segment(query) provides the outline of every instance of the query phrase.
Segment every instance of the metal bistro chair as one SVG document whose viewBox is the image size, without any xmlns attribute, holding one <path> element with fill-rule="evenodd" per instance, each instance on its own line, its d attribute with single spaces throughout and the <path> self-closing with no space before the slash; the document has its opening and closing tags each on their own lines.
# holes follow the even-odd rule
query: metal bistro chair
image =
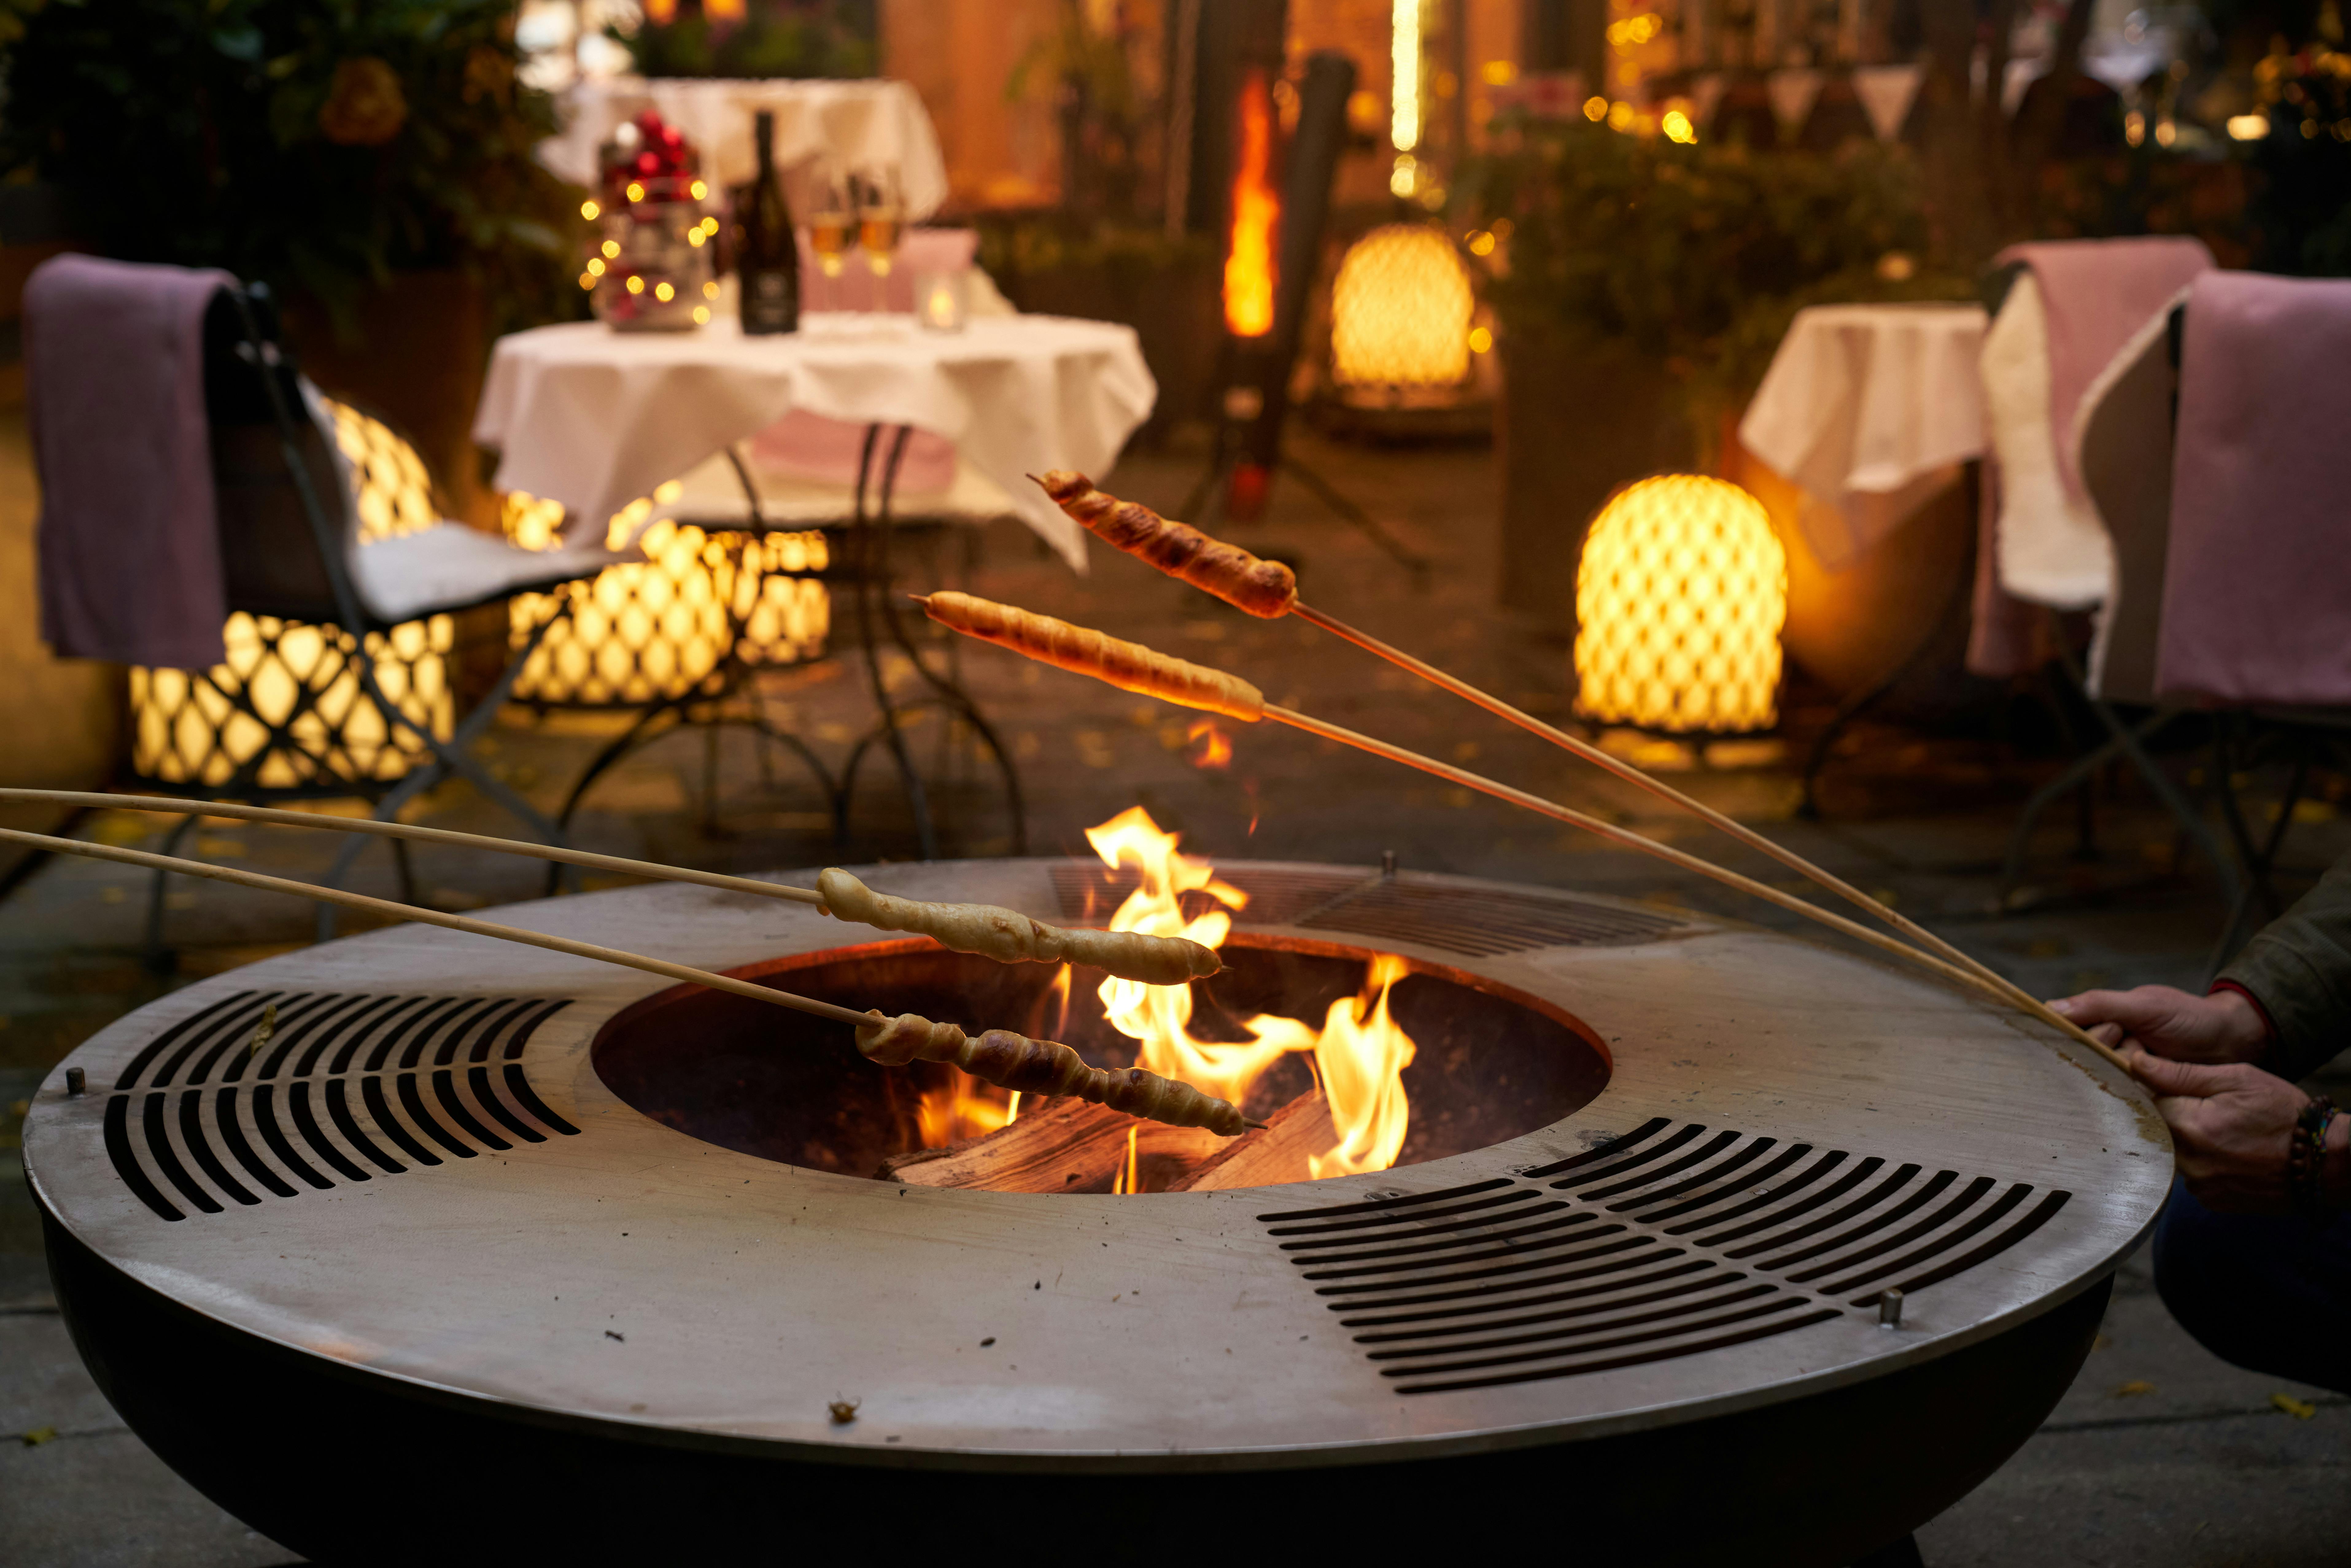
<svg viewBox="0 0 2351 1568">
<path fill-rule="evenodd" d="M 231 613 L 310 625 L 340 645 L 340 661 L 320 659 L 286 712 L 266 713 L 241 682 L 222 683 L 201 672 L 235 714 L 266 731 L 266 740 L 225 780 L 192 779 L 176 788 L 214 800 L 360 795 L 373 800 L 375 818 L 390 821 L 406 802 L 452 776 L 464 778 L 547 842 L 563 843 L 559 828 L 470 752 L 547 628 L 543 622 L 514 653 L 490 691 L 442 737 L 386 693 L 370 644 L 385 645 L 396 627 L 582 579 L 627 558 L 597 547 L 530 551 L 444 519 L 410 518 L 392 529 L 361 528 L 362 486 L 369 481 L 338 444 L 335 409 L 299 372 L 279 339 L 274 306 L 264 285 L 222 288 L 204 319 L 204 383 L 226 603 Z M 410 768 L 388 787 L 356 768 L 319 712 L 320 696 L 346 670 L 356 679 L 357 699 L 375 710 L 387 746 L 409 736 Z M 259 781 L 260 759 L 275 755 L 299 758 L 310 777 L 276 789 Z M 147 939 L 151 959 L 161 956 L 164 873 L 158 873 L 151 900 Z M 324 881 L 338 885 L 369 839 L 350 836 Z M 414 882 L 402 844 L 393 841 L 404 899 L 415 902 Z M 323 941 L 335 932 L 335 908 L 320 905 L 315 931 Z M 190 816 L 173 830 L 172 850 L 197 820 Z"/>
</svg>

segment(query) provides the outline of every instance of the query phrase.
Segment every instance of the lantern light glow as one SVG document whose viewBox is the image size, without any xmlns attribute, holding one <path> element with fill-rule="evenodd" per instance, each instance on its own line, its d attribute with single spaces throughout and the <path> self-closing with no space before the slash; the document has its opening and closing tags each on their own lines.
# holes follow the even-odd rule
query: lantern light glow
<svg viewBox="0 0 2351 1568">
<path fill-rule="evenodd" d="M 1333 286 L 1332 338 L 1335 379 L 1343 385 L 1451 386 L 1468 375 L 1473 298 L 1469 279 L 1447 235 L 1432 226 L 1399 224 L 1378 227 L 1351 247 L 1343 259 Z"/>
<path fill-rule="evenodd" d="M 1617 494 L 1593 520 L 1584 545 L 1577 581 L 1578 629 L 1573 655 L 1579 685 L 1578 711 L 1597 721 L 1676 733 L 1752 731 L 1776 724 L 1787 588 L 1786 556 L 1761 504 L 1737 485 L 1700 476 L 1675 475 L 1644 480 Z"/>
<path fill-rule="evenodd" d="M 1392 25 L 1391 142 L 1399 152 L 1411 152 L 1420 141 L 1420 69 L 1422 47 L 1420 0 L 1393 0 Z"/>
</svg>

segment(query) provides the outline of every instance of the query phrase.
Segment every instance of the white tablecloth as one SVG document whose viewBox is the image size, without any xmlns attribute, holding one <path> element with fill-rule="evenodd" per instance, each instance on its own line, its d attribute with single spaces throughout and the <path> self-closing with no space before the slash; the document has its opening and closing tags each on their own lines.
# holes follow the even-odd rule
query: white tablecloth
<svg viewBox="0 0 2351 1568">
<path fill-rule="evenodd" d="M 562 502 L 576 521 L 600 528 L 615 511 L 799 408 L 843 422 L 906 423 L 947 437 L 968 463 L 1012 496 L 1023 519 L 1079 570 L 1086 570 L 1085 533 L 1024 476 L 1062 466 L 1101 476 L 1153 407 L 1157 389 L 1130 327 L 1043 316 L 975 319 L 958 334 L 925 333 L 904 317 L 809 315 L 799 333 L 746 339 L 726 315 L 698 331 L 618 333 L 595 321 L 536 329 L 502 338 L 496 346 L 473 435 L 502 454 L 496 486 Z"/>
<path fill-rule="evenodd" d="M 776 114 L 776 154 L 796 214 L 809 212 L 808 173 L 821 156 L 839 176 L 861 170 L 895 169 L 908 221 L 927 217 L 946 201 L 948 183 L 935 128 L 912 86 L 897 80 L 759 80 L 621 78 L 582 81 L 565 94 L 566 129 L 539 148 L 540 162 L 564 179 L 593 186 L 597 173 L 597 150 L 618 124 L 651 107 L 678 129 L 702 154 L 704 172 L 723 188 L 744 183 L 757 172 L 752 116 L 762 108 Z"/>
<path fill-rule="evenodd" d="M 1742 445 L 1805 492 L 1800 525 L 1815 554 L 1832 570 L 1850 564 L 1896 528 L 1926 499 L 1987 448 L 1979 358 L 1988 319 L 1975 305 L 1894 304 L 1816 306 L 1797 314 L 1739 428 Z"/>
</svg>

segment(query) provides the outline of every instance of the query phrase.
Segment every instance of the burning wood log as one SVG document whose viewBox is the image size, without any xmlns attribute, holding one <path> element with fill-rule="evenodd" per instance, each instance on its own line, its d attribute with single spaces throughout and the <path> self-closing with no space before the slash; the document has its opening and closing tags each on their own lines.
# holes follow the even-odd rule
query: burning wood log
<svg viewBox="0 0 2351 1568">
<path fill-rule="evenodd" d="M 1311 1160 L 1328 1154 L 1340 1141 L 1327 1100 L 1318 1089 L 1298 1097 L 1269 1117 L 1265 1127 L 1222 1145 L 1166 1189 L 1173 1191 L 1207 1191 L 1290 1184 L 1315 1179 Z"/>
<path fill-rule="evenodd" d="M 1003 1128 L 977 1138 L 889 1157 L 877 1173 L 880 1178 L 910 1186 L 1036 1193 L 1109 1193 L 1123 1187 L 1122 1175 L 1133 1161 L 1138 1191 L 1169 1190 L 1228 1142 L 1203 1130 L 1142 1124 L 1098 1106 L 1073 1100 L 1055 1100 L 1037 1105 Z"/>
<path fill-rule="evenodd" d="M 1876 918 L 1937 956 L 1969 972 L 2009 1001 L 2045 1022 L 2063 1023 L 2037 998 L 1988 966 L 1811 861 L 1639 768 L 1300 600 L 1290 570 L 1160 516 L 1149 507 L 1101 492 L 1084 474 L 1057 470 L 1031 477 L 1071 518 L 1115 547 L 1251 614 L 1269 619 L 1292 613 L 1689 813 Z"/>
<path fill-rule="evenodd" d="M 1133 933 L 1120 934 L 1056 927 L 998 906 L 908 900 L 874 893 L 843 870 L 826 870 L 817 890 L 472 833 L 387 821 L 326 818 L 311 813 L 183 799 L 13 788 L 0 789 L 0 802 L 37 802 L 89 808 L 193 814 L 459 846 L 813 905 L 840 919 L 928 936 L 948 948 L 1007 962 L 1081 963 L 1144 985 L 1177 985 L 1217 973 L 1219 963 L 1212 950 L 1188 941 Z"/>
</svg>

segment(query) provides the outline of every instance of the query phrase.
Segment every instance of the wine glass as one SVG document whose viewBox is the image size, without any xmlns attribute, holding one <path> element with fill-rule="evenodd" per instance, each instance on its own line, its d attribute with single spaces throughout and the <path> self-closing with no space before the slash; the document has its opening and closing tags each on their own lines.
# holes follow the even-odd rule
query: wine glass
<svg viewBox="0 0 2351 1568">
<path fill-rule="evenodd" d="M 852 243 L 852 207 L 840 182 L 828 174 L 818 176 L 813 192 L 813 209 L 809 218 L 810 246 L 826 278 L 839 278 L 843 272 L 846 253 Z"/>
<path fill-rule="evenodd" d="M 858 209 L 860 244 L 865 251 L 875 280 L 876 309 L 887 308 L 882 282 L 889 276 L 900 237 L 902 216 L 893 172 L 885 168 L 879 175 L 861 181 Z"/>
</svg>

